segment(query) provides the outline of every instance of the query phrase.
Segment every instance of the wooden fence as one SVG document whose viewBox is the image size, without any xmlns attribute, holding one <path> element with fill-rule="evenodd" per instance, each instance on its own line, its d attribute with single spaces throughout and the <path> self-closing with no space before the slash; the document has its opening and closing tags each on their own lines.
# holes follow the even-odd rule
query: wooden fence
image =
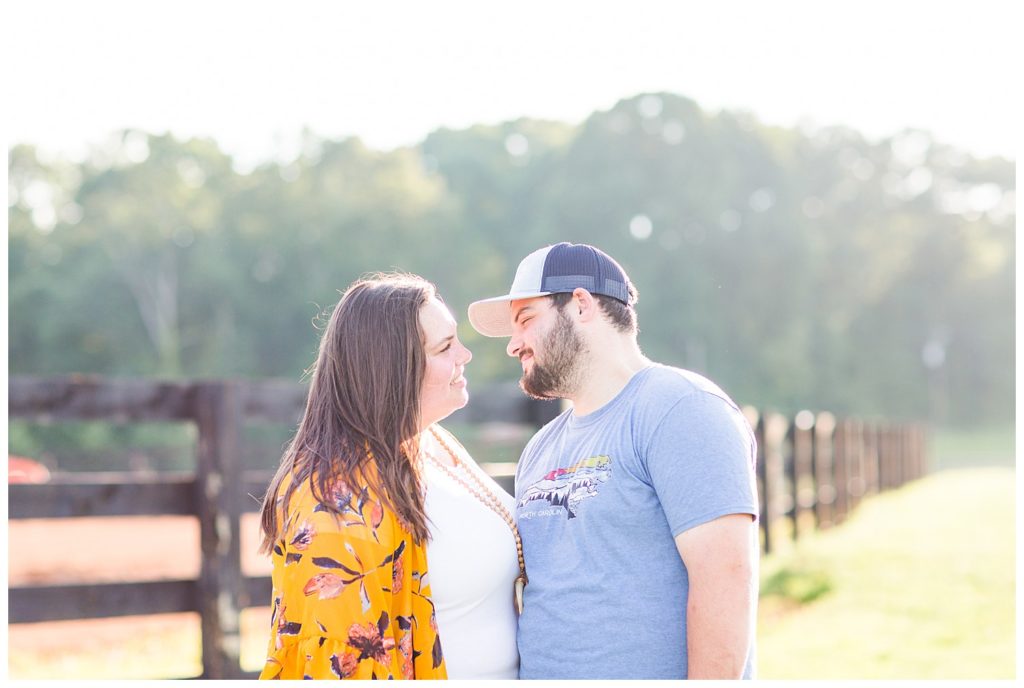
<svg viewBox="0 0 1024 688">
<path fill-rule="evenodd" d="M 197 611 L 201 617 L 203 678 L 247 678 L 255 675 L 241 670 L 239 613 L 243 608 L 267 605 L 271 594 L 270 577 L 243 577 L 240 554 L 240 514 L 258 509 L 258 504 L 245 495 L 263 495 L 272 473 L 248 470 L 240 447 L 243 423 L 298 423 L 307 390 L 296 383 L 227 381 L 167 382 L 133 379 L 74 377 L 49 379 L 13 377 L 9 380 L 9 417 L 35 421 L 178 422 L 194 423 L 199 433 L 195 474 L 145 478 L 126 473 L 56 474 L 48 484 L 9 484 L 9 519 L 100 516 L 197 515 L 200 526 L 201 566 L 199 579 L 18 587 L 9 590 L 9 623 L 19 623 Z M 463 416 L 476 423 L 491 417 L 514 423 L 541 424 L 558 412 L 557 403 L 531 403 L 515 390 L 494 390 L 488 400 Z M 511 476 L 497 476 L 505 488 L 511 489 Z"/>
<path fill-rule="evenodd" d="M 920 424 L 867 422 L 852 418 L 838 419 L 831 413 L 802 411 L 792 418 L 775 413 L 762 414 L 748 406 L 744 411 L 755 432 L 758 445 L 757 471 L 762 547 L 767 554 L 775 547 L 774 538 L 784 531 L 794 539 L 813 528 L 826 528 L 841 523 L 864 497 L 897 487 L 926 474 L 926 429 Z"/>
<path fill-rule="evenodd" d="M 296 423 L 301 415 L 307 389 L 295 383 L 271 381 L 204 381 L 170 382 L 73 376 L 58 378 L 11 377 L 9 381 L 9 416 L 33 421 L 175 422 L 193 423 L 199 432 L 195 474 L 142 477 L 128 473 L 56 474 L 48 484 L 9 484 L 9 519 L 68 518 L 91 516 L 196 515 L 200 525 L 201 568 L 198 579 L 17 587 L 9 590 L 9 624 L 196 611 L 201 617 L 203 674 L 200 678 L 251 678 L 256 674 L 240 669 L 240 610 L 268 604 L 272 591 L 269 576 L 245 577 L 241 571 L 240 515 L 259 507 L 247 494 L 262 496 L 271 473 L 247 470 L 240 439 L 245 423 Z M 764 550 L 770 552 L 780 519 L 791 521 L 794 538 L 806 527 L 826 527 L 841 522 L 860 499 L 877 491 L 896 487 L 925 473 L 923 430 L 918 426 L 876 425 L 803 412 L 792 419 L 745 409 L 759 440 L 758 480 Z M 474 403 L 459 413 L 461 421 L 475 423 L 495 421 L 540 426 L 559 412 L 557 403 L 530 401 L 513 387 L 496 387 L 474 397 Z M 512 493 L 512 475 L 497 474 L 494 478 Z"/>
</svg>

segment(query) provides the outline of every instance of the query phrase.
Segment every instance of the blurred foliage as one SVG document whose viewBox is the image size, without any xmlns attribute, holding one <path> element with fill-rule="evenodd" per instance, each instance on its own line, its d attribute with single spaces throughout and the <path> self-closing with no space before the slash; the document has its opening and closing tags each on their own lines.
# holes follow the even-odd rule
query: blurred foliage
<svg viewBox="0 0 1024 688">
<path fill-rule="evenodd" d="M 562 240 L 593 242 L 617 258 L 640 287 L 641 346 L 655 360 L 699 370 L 714 378 L 741 403 L 793 412 L 800 408 L 965 424 L 1014 418 L 1014 161 L 974 158 L 913 130 L 873 143 L 850 129 L 791 130 L 765 126 L 745 112 L 706 113 L 688 98 L 652 93 L 623 101 L 577 125 L 529 120 L 431 133 L 420 145 L 383 152 L 367 148 L 357 139 L 327 140 L 307 131 L 297 159 L 241 172 L 213 141 L 127 131 L 79 163 L 43 158 L 29 145 L 9 149 L 9 373 L 47 375 L 76 372 L 157 377 L 281 377 L 298 380 L 313 360 L 321 319 L 349 283 L 365 272 L 397 268 L 422 274 L 435 282 L 460 321 L 460 333 L 475 355 L 469 372 L 473 383 L 518 377 L 518 367 L 504 355 L 504 344 L 477 336 L 463 316 L 470 300 L 506 291 L 518 260 L 537 247 Z"/>
<path fill-rule="evenodd" d="M 101 422 L 68 421 L 52 424 L 37 424 L 14 419 L 10 421 L 8 427 L 9 454 L 30 457 L 39 461 L 50 469 L 69 472 L 84 471 L 129 471 L 139 473 L 166 472 L 191 472 L 195 467 L 195 454 L 198 438 L 195 425 L 190 423 L 147 423 L 117 424 Z"/>
<path fill-rule="evenodd" d="M 36 423 L 13 418 L 8 425 L 9 453 L 38 460 L 52 470 L 67 472 L 110 471 L 125 471 L 139 473 L 174 472 L 190 472 L 195 469 L 198 438 L 196 426 L 192 423 L 150 422 L 123 424 L 99 421 L 65 421 L 57 423 Z M 244 424 L 241 430 L 241 455 L 246 470 L 272 470 L 276 468 L 286 445 L 295 431 L 294 425 L 279 423 Z M 509 460 L 518 460 L 517 455 Z"/>
<path fill-rule="evenodd" d="M 833 586 L 828 572 L 800 565 L 789 565 L 774 571 L 762 581 L 760 588 L 760 595 L 762 599 L 773 597 L 788 601 L 797 605 L 808 604 L 831 591 Z"/>
</svg>

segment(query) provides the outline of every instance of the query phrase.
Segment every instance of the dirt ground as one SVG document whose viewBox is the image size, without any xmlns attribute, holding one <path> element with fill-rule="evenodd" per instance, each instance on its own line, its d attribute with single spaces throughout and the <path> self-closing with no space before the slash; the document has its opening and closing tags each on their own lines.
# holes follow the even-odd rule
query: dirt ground
<svg viewBox="0 0 1024 688">
<path fill-rule="evenodd" d="M 200 563 L 198 519 L 184 516 L 85 518 L 53 520 L 37 519 L 10 521 L 8 526 L 9 582 L 11 586 L 51 584 L 93 581 L 153 580 L 197 577 Z M 243 571 L 248 575 L 261 575 L 270 573 L 269 559 L 257 554 L 259 525 L 257 514 L 245 514 L 242 520 L 241 546 Z"/>
<path fill-rule="evenodd" d="M 198 576 L 200 560 L 198 520 L 191 517 L 166 516 L 158 517 L 85 518 L 60 520 L 21 520 L 8 522 L 8 564 L 9 586 L 194 578 Z M 110 646 L 125 638 L 149 635 L 157 637 L 169 631 L 192 626 L 198 629 L 198 613 L 8 625 L 8 651 L 12 660 L 20 653 L 44 654 L 60 653 L 62 648 L 74 647 L 76 651 L 85 651 L 91 646 Z M 245 575 L 269 575 L 270 560 L 257 554 L 259 525 L 257 514 L 246 514 L 242 521 L 242 568 Z M 243 626 L 251 626 L 250 618 L 256 615 L 259 627 L 263 627 L 262 615 L 269 615 L 269 609 L 250 611 L 243 615 Z"/>
</svg>

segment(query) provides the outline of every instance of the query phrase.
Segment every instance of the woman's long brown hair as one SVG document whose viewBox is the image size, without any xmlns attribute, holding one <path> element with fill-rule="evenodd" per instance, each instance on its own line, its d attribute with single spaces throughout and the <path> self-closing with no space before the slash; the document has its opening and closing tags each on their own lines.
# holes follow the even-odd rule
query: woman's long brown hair
<svg viewBox="0 0 1024 688">
<path fill-rule="evenodd" d="M 297 487 L 308 481 L 314 498 L 330 511 L 341 513 L 327 496 L 334 480 L 369 480 L 370 486 L 420 542 L 429 538 L 420 481 L 412 459 L 418 455 L 420 394 L 425 368 L 425 353 L 418 312 L 437 293 L 433 284 L 417 276 L 405 274 L 379 274 L 352 283 L 336 306 L 323 335 L 314 367 L 305 410 L 296 434 L 285 451 L 263 501 L 261 517 L 263 539 L 260 551 L 268 554 L 287 527 L 281 520 Z M 376 470 L 363 471 L 372 454 Z M 374 484 L 373 475 L 379 476 L 379 484 Z"/>
</svg>

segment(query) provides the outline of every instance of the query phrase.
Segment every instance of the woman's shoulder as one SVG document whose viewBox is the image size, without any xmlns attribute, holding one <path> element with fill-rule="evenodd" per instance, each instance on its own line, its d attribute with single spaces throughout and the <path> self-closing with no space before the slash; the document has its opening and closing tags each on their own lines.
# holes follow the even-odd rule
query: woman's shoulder
<svg viewBox="0 0 1024 688">
<path fill-rule="evenodd" d="M 367 536 L 379 543 L 386 534 L 389 540 L 395 533 L 391 532 L 396 525 L 393 513 L 381 499 L 372 481 L 362 475 L 332 476 L 322 480 L 315 475 L 300 479 L 294 475 L 289 478 L 294 485 L 288 500 L 287 513 L 281 514 L 284 518 L 284 541 L 307 540 L 314 533 L 340 532 L 354 537 Z M 283 484 L 282 494 L 286 493 L 287 487 Z"/>
</svg>

